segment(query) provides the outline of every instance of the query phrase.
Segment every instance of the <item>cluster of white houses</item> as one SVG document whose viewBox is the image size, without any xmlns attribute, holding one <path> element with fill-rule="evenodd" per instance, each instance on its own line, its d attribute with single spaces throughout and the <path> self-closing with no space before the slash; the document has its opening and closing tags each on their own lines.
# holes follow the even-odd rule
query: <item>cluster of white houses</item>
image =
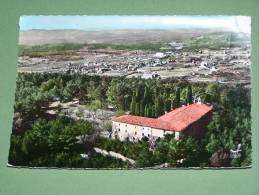
<svg viewBox="0 0 259 195">
<path fill-rule="evenodd" d="M 208 123 L 210 122 L 212 115 L 212 106 L 206 104 L 198 103 L 192 104 L 175 109 L 157 118 L 150 118 L 138 116 L 128 115 L 124 115 L 117 117 L 112 117 L 112 138 L 116 138 L 122 141 L 128 139 L 133 142 L 140 140 L 144 137 L 163 138 L 165 134 L 175 134 L 175 139 L 179 139 L 182 134 L 188 135 L 198 139 L 202 138 L 205 135 Z"/>
</svg>

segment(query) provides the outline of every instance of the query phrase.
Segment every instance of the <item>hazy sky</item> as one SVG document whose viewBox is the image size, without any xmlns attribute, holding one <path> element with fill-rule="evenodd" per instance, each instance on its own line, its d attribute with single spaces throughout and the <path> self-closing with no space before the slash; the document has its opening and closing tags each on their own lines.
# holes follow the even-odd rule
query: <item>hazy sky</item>
<svg viewBox="0 0 259 195">
<path fill-rule="evenodd" d="M 61 29 L 76 29 L 90 31 L 110 30 L 129 29 L 159 29 L 200 28 L 223 28 L 228 30 L 239 31 L 247 33 L 250 33 L 250 17 L 246 16 L 21 16 L 19 24 L 20 26 L 20 30 L 23 31 L 35 29 L 44 29 L 48 30 Z"/>
</svg>

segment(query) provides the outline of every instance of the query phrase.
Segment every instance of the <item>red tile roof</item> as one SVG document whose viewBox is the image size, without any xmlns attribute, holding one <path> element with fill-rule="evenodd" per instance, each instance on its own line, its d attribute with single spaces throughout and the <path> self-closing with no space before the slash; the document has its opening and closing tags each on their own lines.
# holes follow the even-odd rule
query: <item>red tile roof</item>
<svg viewBox="0 0 259 195">
<path fill-rule="evenodd" d="M 197 103 L 181 107 L 171 111 L 157 118 L 158 119 L 144 117 L 129 115 L 123 115 L 118 117 L 114 117 L 113 116 L 112 121 L 117 122 L 130 124 L 148 127 L 172 131 L 181 131 L 185 129 L 193 123 L 201 118 L 212 110 L 212 107 L 205 104 L 195 104 Z"/>
</svg>

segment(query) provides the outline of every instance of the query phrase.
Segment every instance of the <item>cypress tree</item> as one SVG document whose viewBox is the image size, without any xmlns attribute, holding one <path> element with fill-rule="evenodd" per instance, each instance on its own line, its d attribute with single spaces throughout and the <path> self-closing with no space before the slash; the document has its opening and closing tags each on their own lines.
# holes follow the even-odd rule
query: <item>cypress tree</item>
<svg viewBox="0 0 259 195">
<path fill-rule="evenodd" d="M 210 94 L 206 93 L 204 101 L 207 103 L 211 103 L 211 98 Z"/>
<path fill-rule="evenodd" d="M 139 116 L 140 114 L 140 104 L 138 103 L 136 103 L 135 108 L 135 115 Z"/>
<path fill-rule="evenodd" d="M 145 104 L 149 104 L 150 103 L 149 100 L 149 92 L 147 87 L 145 87 L 144 96 L 144 102 Z"/>
<path fill-rule="evenodd" d="M 148 109 L 148 115 L 146 116 L 151 117 L 152 117 L 152 108 L 151 104 L 149 104 Z"/>
<path fill-rule="evenodd" d="M 158 101 L 158 115 L 156 116 L 160 116 L 164 114 L 164 104 L 163 97 L 161 96 L 159 96 Z"/>
<path fill-rule="evenodd" d="M 136 96 L 134 95 L 133 94 L 130 106 L 130 113 L 134 115 L 135 115 L 136 101 Z"/>
<path fill-rule="evenodd" d="M 145 117 L 149 117 L 148 114 L 148 105 L 145 105 L 144 114 Z"/>
<path fill-rule="evenodd" d="M 155 104 L 155 117 L 156 117 L 160 116 L 164 114 L 164 104 L 163 100 L 161 96 L 160 95 L 157 99 L 156 97 Z"/>
<path fill-rule="evenodd" d="M 151 117 L 156 117 L 156 106 L 154 104 L 151 109 L 151 113 L 152 113 Z"/>
<path fill-rule="evenodd" d="M 192 104 L 193 103 L 192 98 L 192 89 L 191 85 L 188 85 L 187 92 L 186 103 L 188 104 Z"/>
<path fill-rule="evenodd" d="M 143 90 L 141 85 L 140 83 L 137 87 L 136 92 L 136 102 L 140 102 L 142 97 L 143 97 Z"/>
<path fill-rule="evenodd" d="M 140 116 L 144 116 L 145 115 L 145 111 L 144 108 L 145 110 L 144 102 L 143 98 L 140 102 L 139 114 Z"/>
<path fill-rule="evenodd" d="M 170 95 L 171 89 L 168 85 L 165 89 L 165 94 L 164 94 L 167 99 Z"/>
<path fill-rule="evenodd" d="M 167 112 L 171 110 L 171 100 L 169 99 L 168 98 L 165 102 L 164 111 L 168 111 Z"/>
<path fill-rule="evenodd" d="M 181 94 L 180 89 L 181 88 L 177 87 L 176 90 L 175 104 L 175 108 L 181 107 L 180 106 L 180 92 Z"/>
</svg>

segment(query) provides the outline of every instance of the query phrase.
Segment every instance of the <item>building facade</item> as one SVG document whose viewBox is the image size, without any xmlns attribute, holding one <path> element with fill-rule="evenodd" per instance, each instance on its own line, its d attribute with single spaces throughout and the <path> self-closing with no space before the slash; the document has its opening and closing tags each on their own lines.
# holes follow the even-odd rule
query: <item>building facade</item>
<svg viewBox="0 0 259 195">
<path fill-rule="evenodd" d="M 180 107 L 167 113 L 155 119 L 151 118 L 129 115 L 124 115 L 117 117 L 112 117 L 112 138 L 117 139 L 123 141 L 127 139 L 134 142 L 140 140 L 144 137 L 148 138 L 152 137 L 159 138 L 157 137 L 163 138 L 167 134 L 174 134 L 175 139 L 179 139 L 181 135 L 187 135 L 199 139 L 203 138 L 207 130 L 207 126 L 211 119 L 212 115 L 212 106 L 205 104 L 197 103 L 189 105 Z"/>
</svg>

